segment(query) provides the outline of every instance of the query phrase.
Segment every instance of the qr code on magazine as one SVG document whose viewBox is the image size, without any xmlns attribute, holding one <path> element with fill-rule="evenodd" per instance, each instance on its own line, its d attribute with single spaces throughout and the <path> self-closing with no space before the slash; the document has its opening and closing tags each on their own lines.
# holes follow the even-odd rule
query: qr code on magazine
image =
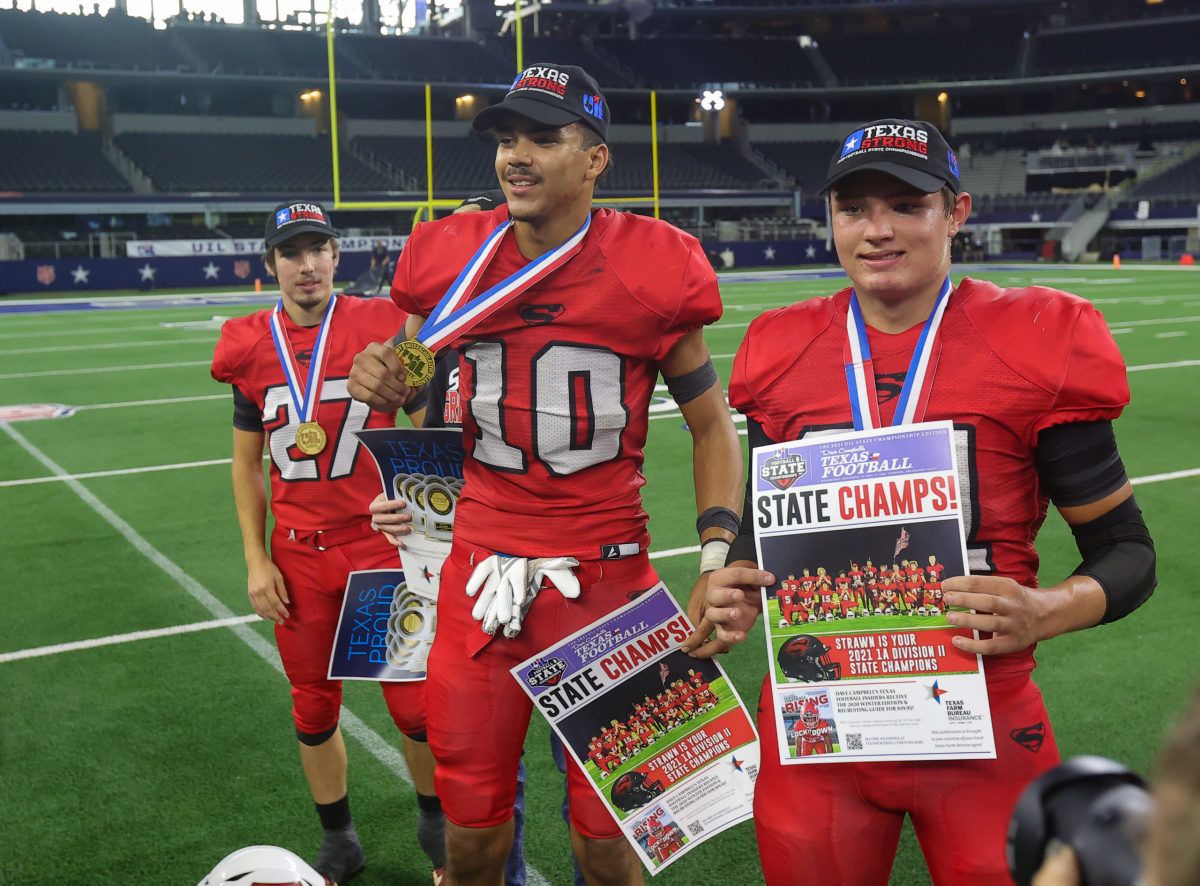
<svg viewBox="0 0 1200 886">
<path fill-rule="evenodd" d="M 863 750 L 863 739 L 861 733 L 847 733 L 846 738 L 846 750 Z"/>
<path fill-rule="evenodd" d="M 704 832 L 704 826 L 700 820 L 694 820 L 688 827 L 689 831 L 694 837 Z"/>
</svg>

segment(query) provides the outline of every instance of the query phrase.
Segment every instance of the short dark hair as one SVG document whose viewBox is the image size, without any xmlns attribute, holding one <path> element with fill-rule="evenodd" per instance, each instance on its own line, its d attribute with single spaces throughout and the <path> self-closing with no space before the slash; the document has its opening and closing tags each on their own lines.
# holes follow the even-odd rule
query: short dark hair
<svg viewBox="0 0 1200 886">
<path fill-rule="evenodd" d="M 274 245 L 276 246 L 266 248 L 262 256 L 263 263 L 273 275 L 275 271 L 275 251 L 288 241 Z M 327 243 L 331 244 L 332 249 L 335 255 L 339 254 L 339 240 L 335 237 L 324 237 L 321 245 Z"/>
<path fill-rule="evenodd" d="M 606 144 L 605 140 L 600 134 L 590 127 L 582 123 L 574 123 L 569 125 L 577 128 L 580 132 L 581 148 L 587 150 L 602 144 Z M 608 162 L 597 178 L 596 185 L 599 186 L 613 166 L 614 162 L 611 146 L 609 146 Z"/>
</svg>

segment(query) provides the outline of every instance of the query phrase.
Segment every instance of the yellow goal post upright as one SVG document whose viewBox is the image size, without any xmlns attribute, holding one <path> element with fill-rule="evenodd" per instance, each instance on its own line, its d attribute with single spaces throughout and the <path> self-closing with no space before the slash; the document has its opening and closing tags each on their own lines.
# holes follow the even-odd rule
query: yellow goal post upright
<svg viewBox="0 0 1200 886">
<path fill-rule="evenodd" d="M 435 191 L 432 125 L 432 102 L 431 83 L 425 82 L 424 89 L 426 176 L 427 180 L 426 199 L 420 200 L 344 201 L 341 196 L 335 43 L 336 36 L 334 0 L 329 0 L 326 20 L 327 84 L 334 209 L 413 210 L 412 227 L 420 221 L 423 214 L 432 220 L 435 209 L 456 207 L 460 201 L 455 199 L 438 199 L 434 197 Z M 652 204 L 654 217 L 660 216 L 657 105 L 656 91 L 650 91 L 651 158 L 653 191 L 651 195 L 599 196 L 595 203 L 610 205 Z M 517 0 L 515 25 L 518 72 L 523 68 L 522 18 L 520 11 L 520 0 Z"/>
</svg>

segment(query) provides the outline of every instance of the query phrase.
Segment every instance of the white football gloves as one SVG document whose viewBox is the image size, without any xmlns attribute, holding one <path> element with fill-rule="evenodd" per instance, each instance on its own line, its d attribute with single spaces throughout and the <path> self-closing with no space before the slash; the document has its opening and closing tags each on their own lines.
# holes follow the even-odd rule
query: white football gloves
<svg viewBox="0 0 1200 886">
<path fill-rule="evenodd" d="M 580 584 L 571 569 L 579 564 L 575 558 L 565 557 L 528 559 L 497 554 L 493 554 L 477 564 L 466 586 L 466 592 L 469 597 L 477 597 L 471 616 L 479 621 L 485 633 L 493 634 L 502 627 L 505 637 L 511 639 L 521 631 L 522 621 L 545 580 L 549 581 L 565 598 L 574 599 L 580 595 Z"/>
</svg>

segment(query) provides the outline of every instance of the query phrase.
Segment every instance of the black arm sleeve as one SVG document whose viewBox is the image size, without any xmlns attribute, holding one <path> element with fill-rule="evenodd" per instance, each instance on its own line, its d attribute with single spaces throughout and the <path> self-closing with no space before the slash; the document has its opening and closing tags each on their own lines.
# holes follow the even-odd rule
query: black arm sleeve
<svg viewBox="0 0 1200 886">
<path fill-rule="evenodd" d="M 741 523 L 737 536 L 731 545 L 726 560 L 727 564 L 740 560 L 758 561 L 754 537 L 753 489 L 752 485 L 753 471 L 753 448 L 779 442 L 769 439 L 760 424 L 752 418 L 747 417 L 747 424 L 749 448 L 747 461 L 745 496 L 743 505 Z"/>
<path fill-rule="evenodd" d="M 1129 615 L 1149 599 L 1156 586 L 1156 553 L 1153 541 L 1134 497 L 1130 497 L 1116 507 L 1092 521 L 1071 527 L 1082 561 L 1072 574 L 1091 576 L 1100 584 L 1106 596 L 1107 604 L 1101 623 L 1107 624 Z"/>
<path fill-rule="evenodd" d="M 1121 488 L 1127 480 L 1126 471 L 1119 454 L 1112 424 L 1108 421 L 1066 423 L 1048 428 L 1039 433 L 1035 458 L 1038 474 L 1056 507 L 1069 507 L 1087 504 L 1099 500 Z"/>
<path fill-rule="evenodd" d="M 1134 497 L 1130 497 L 1093 521 L 1071 527 L 1082 561 L 1072 574 L 1091 576 L 1100 584 L 1106 596 L 1107 604 L 1101 624 L 1115 621 L 1133 612 L 1149 598 L 1156 586 L 1156 554 L 1153 541 Z M 1048 428 L 1039 435 L 1035 459 L 1040 480 L 1057 506 L 1072 507 L 1093 503 L 1120 489 L 1128 480 L 1118 449 L 1111 421 L 1071 423 Z"/>
<path fill-rule="evenodd" d="M 264 428 L 260 411 L 257 405 L 236 386 L 233 386 L 234 409 L 233 414 L 233 426 L 238 429 L 250 432 L 263 432 Z"/>
</svg>

